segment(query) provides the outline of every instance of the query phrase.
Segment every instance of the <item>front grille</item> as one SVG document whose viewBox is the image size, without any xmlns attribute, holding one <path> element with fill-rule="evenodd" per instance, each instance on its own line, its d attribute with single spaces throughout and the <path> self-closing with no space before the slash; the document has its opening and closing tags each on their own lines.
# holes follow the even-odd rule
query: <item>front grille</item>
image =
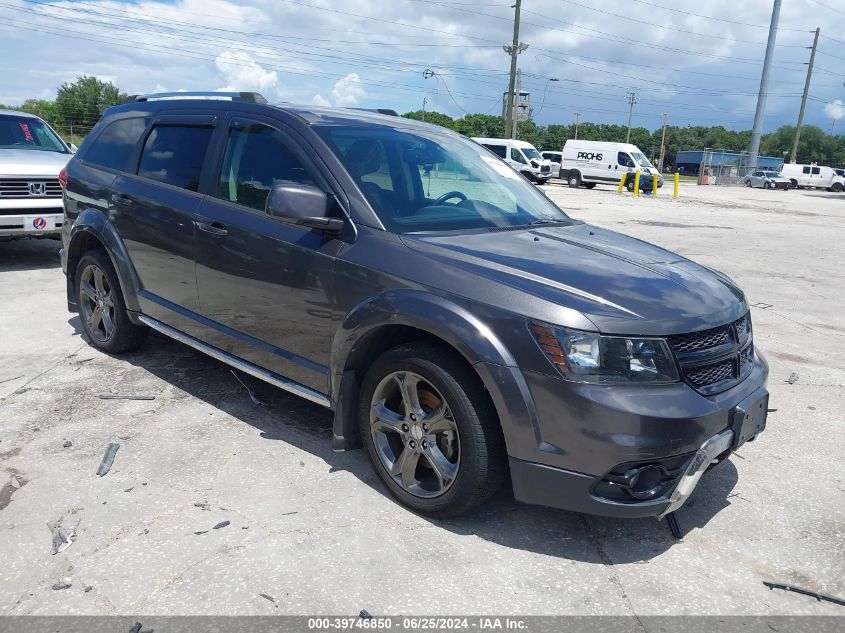
<svg viewBox="0 0 845 633">
<path fill-rule="evenodd" d="M 702 350 L 719 346 L 729 342 L 729 327 L 728 325 L 697 332 L 675 335 L 669 337 L 669 343 L 673 350 L 677 352 L 688 352 Z"/>
<path fill-rule="evenodd" d="M 17 198 L 60 198 L 62 194 L 58 179 L 47 179 L 31 178 L 15 179 L 5 178 L 0 180 L 0 199 Z"/>
<path fill-rule="evenodd" d="M 730 388 L 749 375 L 754 364 L 753 346 L 751 342 L 751 316 L 747 314 L 731 323 L 701 331 L 668 336 L 668 341 L 679 363 L 683 378 L 692 386 L 701 392 L 707 394 L 716 393 Z"/>
</svg>

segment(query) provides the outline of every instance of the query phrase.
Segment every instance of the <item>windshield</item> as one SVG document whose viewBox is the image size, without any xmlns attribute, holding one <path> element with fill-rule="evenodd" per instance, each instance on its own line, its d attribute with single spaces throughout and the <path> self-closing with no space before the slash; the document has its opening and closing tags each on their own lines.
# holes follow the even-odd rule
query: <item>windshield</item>
<svg viewBox="0 0 845 633">
<path fill-rule="evenodd" d="M 654 167 L 650 162 L 642 153 L 638 152 L 630 152 L 632 157 L 640 166 L 647 167 Z"/>
<path fill-rule="evenodd" d="M 67 153 L 67 149 L 62 142 L 43 121 L 35 118 L 4 115 L 0 115 L 0 149 L 21 149 L 47 151 Z"/>
<path fill-rule="evenodd" d="M 763 172 L 763 176 L 770 178 L 775 178 L 780 177 L 780 174 L 775 172 Z"/>
<path fill-rule="evenodd" d="M 532 147 L 533 148 L 522 148 L 523 154 L 529 159 L 541 159 L 540 153 Z"/>
<path fill-rule="evenodd" d="M 410 131 L 379 126 L 332 126 L 314 126 L 316 130 L 344 164 L 387 229 L 397 233 L 462 230 L 520 226 L 549 222 L 571 223 L 570 219 L 544 195 L 498 157 L 480 145 L 462 137 L 426 131 Z"/>
</svg>

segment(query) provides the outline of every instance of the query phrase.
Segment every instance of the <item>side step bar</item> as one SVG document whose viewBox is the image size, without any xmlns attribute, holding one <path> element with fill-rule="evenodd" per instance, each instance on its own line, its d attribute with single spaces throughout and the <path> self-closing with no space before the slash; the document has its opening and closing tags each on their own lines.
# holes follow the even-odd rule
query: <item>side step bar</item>
<svg viewBox="0 0 845 633">
<path fill-rule="evenodd" d="M 159 332 L 233 367 L 284 390 L 327 408 L 331 408 L 331 402 L 328 397 L 316 391 L 260 367 L 200 341 L 195 338 L 147 316 L 142 314 L 137 317 L 142 323 Z"/>
</svg>

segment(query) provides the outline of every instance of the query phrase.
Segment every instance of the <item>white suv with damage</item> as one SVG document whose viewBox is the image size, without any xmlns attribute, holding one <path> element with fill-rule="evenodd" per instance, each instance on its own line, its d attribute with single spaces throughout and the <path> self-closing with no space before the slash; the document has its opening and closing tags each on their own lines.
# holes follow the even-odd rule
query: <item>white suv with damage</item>
<svg viewBox="0 0 845 633">
<path fill-rule="evenodd" d="M 74 152 L 45 121 L 34 115 L 12 110 L 0 110 L 0 240 L 21 237 L 59 237 L 63 221 L 62 187 L 60 183 L 60 173 Z"/>
</svg>

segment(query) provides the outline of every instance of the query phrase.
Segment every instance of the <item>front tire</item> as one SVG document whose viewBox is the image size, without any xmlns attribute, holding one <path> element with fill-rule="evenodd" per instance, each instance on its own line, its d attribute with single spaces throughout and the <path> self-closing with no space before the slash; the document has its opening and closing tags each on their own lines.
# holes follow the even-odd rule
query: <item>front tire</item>
<svg viewBox="0 0 845 633">
<path fill-rule="evenodd" d="M 572 188 L 578 188 L 582 184 L 582 180 L 581 175 L 578 171 L 570 172 L 568 179 L 568 186 Z"/>
<path fill-rule="evenodd" d="M 117 274 L 107 253 L 103 250 L 97 249 L 85 253 L 79 262 L 75 273 L 76 292 L 82 326 L 92 346 L 106 353 L 117 354 L 136 349 L 144 343 L 148 334 L 148 328 L 133 324 L 129 319 L 125 306 Z"/>
<path fill-rule="evenodd" d="M 834 183 L 831 187 L 831 191 L 838 193 L 842 191 L 843 187 L 841 183 Z"/>
<path fill-rule="evenodd" d="M 501 430 L 496 412 L 477 375 L 459 356 L 446 347 L 428 343 L 409 343 L 389 350 L 377 359 L 368 371 L 362 384 L 358 414 L 360 434 L 376 473 L 394 497 L 411 510 L 431 517 L 449 517 L 464 514 L 494 494 L 500 487 L 507 472 L 507 460 Z"/>
</svg>

